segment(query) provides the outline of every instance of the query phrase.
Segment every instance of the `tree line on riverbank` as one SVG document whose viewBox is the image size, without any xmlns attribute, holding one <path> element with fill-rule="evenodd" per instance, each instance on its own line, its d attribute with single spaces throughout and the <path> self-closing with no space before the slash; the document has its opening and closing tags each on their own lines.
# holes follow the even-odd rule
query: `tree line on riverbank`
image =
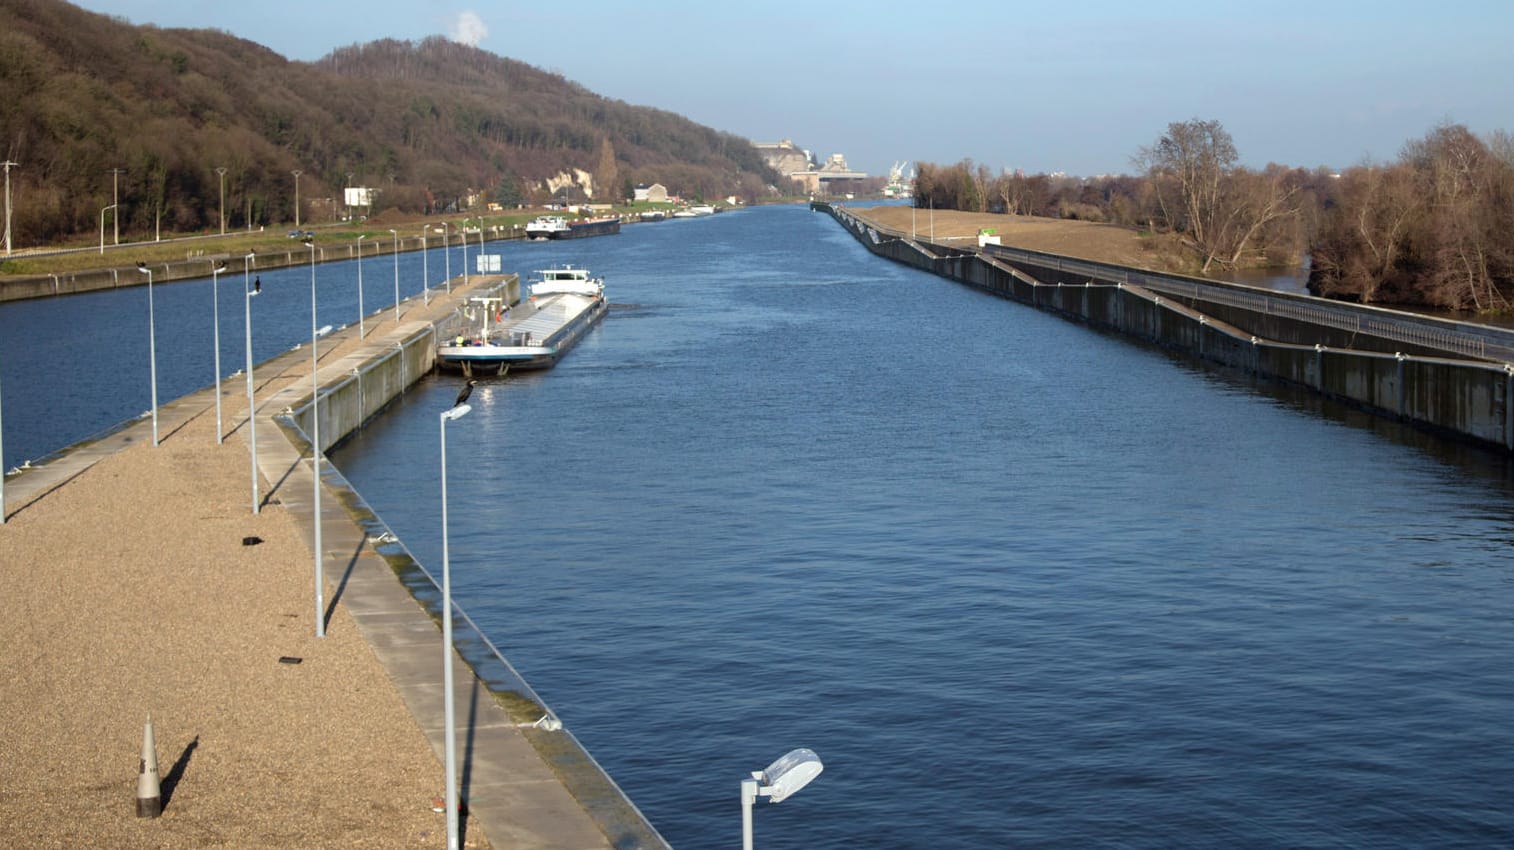
<svg viewBox="0 0 1514 850">
<path fill-rule="evenodd" d="M 1046 175 L 995 174 L 967 159 L 952 165 L 917 164 L 916 206 L 1098 221 L 1138 228 L 1159 240 L 1167 266 L 1207 275 L 1239 268 L 1294 266 L 1309 258 L 1311 291 L 1353 301 L 1497 312 L 1514 309 L 1514 156 L 1514 137 L 1499 130 L 1482 139 L 1461 125 L 1444 124 L 1408 144 L 1393 162 L 1361 164 L 1338 173 L 1268 164 L 1263 170 L 1240 167 L 1234 141 L 1218 121 L 1193 120 L 1171 123 L 1161 138 L 1132 157 L 1141 173 L 1081 179 Z"/>
</svg>

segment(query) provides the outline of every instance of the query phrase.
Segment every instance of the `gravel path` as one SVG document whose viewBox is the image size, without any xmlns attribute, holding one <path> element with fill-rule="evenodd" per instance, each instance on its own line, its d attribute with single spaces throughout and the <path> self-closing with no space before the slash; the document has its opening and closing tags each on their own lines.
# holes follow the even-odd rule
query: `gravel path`
<svg viewBox="0 0 1514 850">
<path fill-rule="evenodd" d="M 443 791 L 443 769 L 376 658 L 339 606 L 323 640 L 313 636 L 310 554 L 289 516 L 277 505 L 252 516 L 247 505 L 247 447 L 239 434 L 214 444 L 214 415 L 202 413 L 155 448 L 141 443 L 109 457 L 0 525 L 0 566 L 8 585 L 0 633 L 5 685 L 0 690 L 0 846 L 85 848 L 445 847 L 444 815 L 432 810 Z M 152 714 L 164 803 L 160 819 L 136 818 L 136 793 L 144 720 Z M 481 832 L 469 823 L 466 846 L 486 846 Z M 246 413 L 227 409 L 228 429 Z"/>
</svg>

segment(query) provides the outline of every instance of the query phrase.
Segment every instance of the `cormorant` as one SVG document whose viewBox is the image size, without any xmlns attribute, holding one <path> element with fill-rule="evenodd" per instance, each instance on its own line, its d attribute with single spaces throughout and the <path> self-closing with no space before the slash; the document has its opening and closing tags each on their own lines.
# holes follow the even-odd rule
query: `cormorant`
<svg viewBox="0 0 1514 850">
<path fill-rule="evenodd" d="M 454 407 L 460 406 L 466 402 L 470 395 L 473 387 L 478 382 L 470 378 L 464 385 L 458 394 L 455 402 Z"/>
</svg>

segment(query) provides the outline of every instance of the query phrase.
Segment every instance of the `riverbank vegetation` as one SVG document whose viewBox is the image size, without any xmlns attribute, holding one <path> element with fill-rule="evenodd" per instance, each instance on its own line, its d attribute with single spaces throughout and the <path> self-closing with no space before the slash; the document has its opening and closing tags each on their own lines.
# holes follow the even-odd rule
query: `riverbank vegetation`
<svg viewBox="0 0 1514 850">
<path fill-rule="evenodd" d="M 1347 169 L 1323 213 L 1312 242 L 1311 289 L 1322 294 L 1369 303 L 1421 303 L 1456 310 L 1508 312 L 1514 304 L 1514 137 L 1498 131 L 1484 141 L 1459 125 L 1443 125 L 1405 146 L 1396 162 Z"/>
<path fill-rule="evenodd" d="M 1206 275 L 1247 268 L 1310 266 L 1310 289 L 1318 294 L 1359 301 L 1500 313 L 1514 307 L 1514 139 L 1499 130 L 1482 140 L 1461 125 L 1443 125 L 1407 145 L 1394 163 L 1360 165 L 1337 172 L 1269 164 L 1260 170 L 1239 166 L 1235 143 L 1218 121 L 1193 120 L 1172 123 L 1161 137 L 1132 157 L 1140 174 L 1078 178 L 1055 175 L 997 174 L 966 159 L 953 165 L 917 164 L 915 206 L 1109 223 L 1129 227 L 1151 238 L 1152 266 Z"/>
<path fill-rule="evenodd" d="M 733 195 L 753 200 L 778 180 L 748 141 L 664 111 L 604 98 L 556 74 L 437 37 L 414 43 L 388 40 L 343 48 L 314 63 L 296 62 L 226 32 L 136 26 L 56 0 L 0 0 L 0 125 L 10 178 L 12 245 L 18 248 L 58 244 L 105 229 L 139 241 L 161 235 L 217 231 L 238 229 L 324 224 L 392 208 L 408 214 L 449 214 L 559 201 L 621 202 L 641 183 L 661 183 L 671 195 L 711 200 Z M 348 186 L 372 189 L 371 204 L 351 208 L 344 202 Z"/>
</svg>

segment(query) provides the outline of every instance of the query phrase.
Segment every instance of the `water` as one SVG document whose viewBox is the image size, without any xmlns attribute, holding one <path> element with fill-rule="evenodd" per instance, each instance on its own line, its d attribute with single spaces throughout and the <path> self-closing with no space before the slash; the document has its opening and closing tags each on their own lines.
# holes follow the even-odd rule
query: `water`
<svg viewBox="0 0 1514 850">
<path fill-rule="evenodd" d="M 110 429 L 151 409 L 148 290 L 144 285 L 57 298 L 0 303 L 0 415 L 4 415 L 4 469 L 9 469 Z M 219 278 L 219 294 L 213 298 L 211 278 L 153 285 L 151 325 L 156 328 L 159 405 L 214 383 L 214 309 L 219 301 L 222 381 L 244 367 L 247 334 L 242 261 L 237 258 Z M 262 280 L 263 292 L 251 300 L 253 357 L 255 363 L 310 340 L 311 267 L 298 267 L 252 272 Z M 315 268 L 319 324 L 354 325 L 358 319 L 358 261 L 321 263 Z M 439 247 L 398 256 L 400 299 L 420 294 L 424 278 L 434 287 L 444 285 L 446 268 L 461 276 L 463 265 L 462 248 L 454 244 L 449 256 Z M 368 313 L 394 305 L 396 266 L 392 255 L 362 260 L 363 306 Z M 476 240 L 468 249 L 470 264 L 478 252 Z M 490 253 L 498 252 L 498 242 L 485 246 Z M 244 378 L 236 377 L 234 386 L 245 387 Z"/>
<path fill-rule="evenodd" d="M 792 206 L 631 228 L 619 237 L 504 248 L 507 269 L 576 261 L 606 276 L 613 311 L 555 370 L 478 385 L 472 414 L 448 425 L 454 594 L 676 848 L 734 846 L 739 840 L 739 779 L 796 746 L 817 750 L 826 772 L 789 801 L 755 811 L 757 846 L 825 848 L 1172 847 L 1484 847 L 1514 844 L 1508 789 L 1514 784 L 1514 574 L 1510 479 L 1501 460 L 1394 437 L 1137 345 L 871 257 L 828 218 Z M 437 414 L 451 404 L 457 378 L 426 381 L 334 455 L 337 464 L 425 563 L 440 565 Z"/>
</svg>

